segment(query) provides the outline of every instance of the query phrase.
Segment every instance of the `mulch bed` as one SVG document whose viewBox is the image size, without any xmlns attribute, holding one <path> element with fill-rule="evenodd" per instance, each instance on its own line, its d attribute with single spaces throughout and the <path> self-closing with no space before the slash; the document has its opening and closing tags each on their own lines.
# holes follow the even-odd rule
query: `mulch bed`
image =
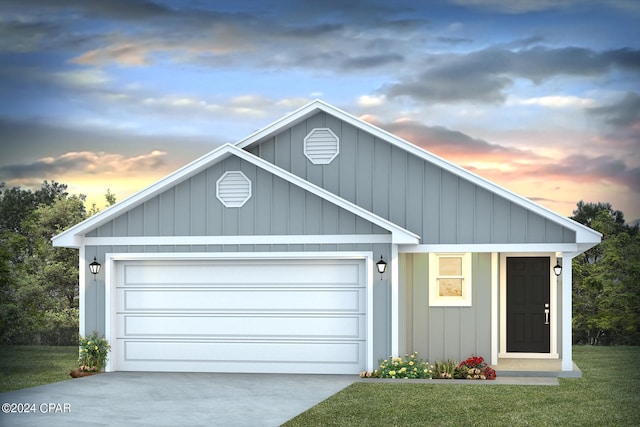
<svg viewBox="0 0 640 427">
<path fill-rule="evenodd" d="M 95 371 L 87 372 L 89 371 L 72 370 L 69 375 L 73 378 L 79 378 L 92 375 L 101 374 L 102 372 Z"/>
</svg>

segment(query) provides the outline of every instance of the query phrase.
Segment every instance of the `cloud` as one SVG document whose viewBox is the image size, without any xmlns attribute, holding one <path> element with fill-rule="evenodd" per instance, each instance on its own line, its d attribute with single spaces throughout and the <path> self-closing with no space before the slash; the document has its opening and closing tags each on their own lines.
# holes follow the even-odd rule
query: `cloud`
<svg viewBox="0 0 640 427">
<path fill-rule="evenodd" d="M 618 102 L 604 106 L 591 108 L 588 111 L 589 114 L 602 120 L 612 126 L 638 126 L 638 130 L 640 133 L 640 95 L 634 92 L 627 92 L 623 98 Z"/>
<path fill-rule="evenodd" d="M 60 84 L 69 88 L 81 89 L 96 88 L 102 88 L 111 81 L 111 78 L 103 71 L 99 69 L 83 69 L 81 70 L 65 71 L 54 73 L 53 78 Z"/>
<path fill-rule="evenodd" d="M 452 45 L 456 45 L 472 43 L 474 41 L 473 40 L 469 38 L 457 37 L 450 37 L 442 36 L 436 38 L 437 41 L 446 44 Z"/>
<path fill-rule="evenodd" d="M 113 176 L 118 177 L 143 175 L 148 172 L 167 168 L 167 152 L 153 150 L 148 153 L 135 156 L 127 157 L 117 153 L 97 152 L 86 151 L 80 152 L 68 152 L 56 157 L 44 157 L 32 163 L 12 164 L 0 167 L 0 175 L 5 181 L 19 180 L 27 178 L 31 180 L 35 178 L 46 179 L 66 175 L 98 175 L 106 177 Z"/>
<path fill-rule="evenodd" d="M 612 156 L 603 156 L 591 157 L 580 154 L 576 154 L 563 158 L 560 163 L 561 169 L 553 165 L 545 167 L 537 168 L 537 172 L 548 175 L 558 174 L 572 178 L 581 182 L 598 182 L 611 183 L 626 186 L 632 193 L 640 193 L 640 168 L 636 167 L 629 167 L 624 160 L 617 159 Z"/>
<path fill-rule="evenodd" d="M 452 0 L 453 3 L 464 6 L 487 9 L 493 11 L 512 14 L 516 14 L 553 9 L 566 8 L 575 4 L 585 3 L 585 0 L 519 0 L 515 1 L 495 0 Z"/>
<path fill-rule="evenodd" d="M 503 102 L 506 98 L 506 91 L 514 84 L 516 79 L 526 79 L 536 84 L 558 76 L 569 76 L 590 77 L 603 75 L 614 69 L 622 69 L 636 73 L 640 71 L 640 50 L 632 49 L 620 49 L 597 52 L 591 49 L 576 47 L 552 48 L 538 46 L 514 51 L 500 47 L 493 47 L 464 54 L 432 55 L 426 57 L 422 62 L 422 71 L 412 78 L 383 86 L 381 92 L 392 98 L 406 96 L 420 101 L 437 102 L 459 102 L 464 101 Z"/>
<path fill-rule="evenodd" d="M 442 157 L 456 161 L 463 164 L 467 164 L 471 161 L 476 163 L 486 161 L 494 164 L 506 161 L 517 163 L 524 161 L 529 162 L 542 159 L 541 157 L 528 150 L 523 150 L 492 143 L 470 136 L 465 133 L 439 126 L 428 126 L 412 120 L 402 120 L 392 123 L 375 123 L 376 125 L 417 145 Z"/>
<path fill-rule="evenodd" d="M 507 0 L 450 0 L 455 4 L 490 10 L 496 12 L 508 14 L 523 14 L 531 12 L 540 12 L 550 10 L 565 10 L 573 8 L 581 9 L 585 8 L 589 9 L 595 5 L 605 6 L 619 9 L 630 12 L 640 12 L 640 8 L 636 0 L 616 0 L 604 2 L 594 2 L 591 0 L 519 0 L 515 1 Z"/>
<path fill-rule="evenodd" d="M 92 65 L 103 66 L 114 62 L 122 66 L 142 66 L 151 64 L 149 56 L 151 49 L 136 44 L 132 42 L 124 42 L 122 43 L 117 43 L 101 48 L 90 50 L 70 60 L 70 62 L 82 65 Z"/>
<path fill-rule="evenodd" d="M 388 54 L 380 54 L 361 56 L 357 56 L 346 59 L 342 64 L 342 67 L 349 70 L 354 69 L 363 69 L 374 68 L 379 66 L 391 64 L 404 61 L 404 56 L 394 53 L 390 53 Z"/>
<path fill-rule="evenodd" d="M 167 15 L 173 12 L 172 10 L 163 6 L 157 2 L 144 0 L 137 1 L 125 0 L 94 1 L 74 0 L 57 0 L 53 2 L 49 0 L 3 0 L 3 4 L 10 7 L 24 7 L 30 10 L 32 14 L 40 12 L 49 14 L 58 12 L 69 15 L 71 11 L 76 15 L 80 13 L 87 17 L 106 17 L 114 19 L 127 20 L 134 20 L 145 19 Z"/>
<path fill-rule="evenodd" d="M 508 183 L 518 181 L 536 181 L 610 185 L 623 187 L 633 194 L 640 194 L 640 167 L 631 166 L 627 159 L 620 159 L 610 155 L 571 154 L 553 157 L 540 154 L 530 150 L 506 146 L 471 137 L 465 133 L 438 126 L 427 126 L 416 121 L 402 120 L 392 123 L 381 123 L 368 116 L 369 121 L 431 152 L 496 182 Z"/>
<path fill-rule="evenodd" d="M 51 34 L 55 34 L 60 30 L 56 25 L 45 22 L 35 22 L 12 20 L 8 21 L 4 20 L 0 20 L 0 52 L 24 53 L 39 50 Z"/>
<path fill-rule="evenodd" d="M 518 105 L 523 105 L 528 106 L 532 105 L 550 108 L 583 108 L 588 107 L 594 104 L 596 100 L 589 98 L 583 98 L 575 96 L 549 96 L 537 97 L 519 100 L 513 102 Z"/>
</svg>

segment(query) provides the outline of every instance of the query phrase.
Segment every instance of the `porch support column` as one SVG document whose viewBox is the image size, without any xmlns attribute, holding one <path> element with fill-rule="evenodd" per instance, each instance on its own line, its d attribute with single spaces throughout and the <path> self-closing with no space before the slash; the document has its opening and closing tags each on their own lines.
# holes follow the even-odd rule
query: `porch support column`
<svg viewBox="0 0 640 427">
<path fill-rule="evenodd" d="M 572 348 L 572 258 L 572 254 L 563 253 L 562 256 L 562 327 L 562 371 L 573 371 Z"/>
<path fill-rule="evenodd" d="M 500 275 L 499 266 L 499 254 L 496 252 L 492 252 L 491 255 L 491 357 L 490 364 L 494 365 L 498 365 L 499 343 L 498 339 L 500 331 L 499 330 L 499 312 L 500 308 L 499 291 L 499 279 Z"/>
<path fill-rule="evenodd" d="M 85 301 L 86 295 L 86 268 L 87 264 L 86 257 L 86 248 L 84 244 L 79 248 L 79 334 L 82 338 L 86 333 L 85 328 L 86 302 Z"/>
<path fill-rule="evenodd" d="M 400 327 L 399 316 L 400 312 L 399 307 L 399 271 L 398 246 L 392 243 L 391 248 L 391 355 L 399 357 L 399 325 Z"/>
</svg>

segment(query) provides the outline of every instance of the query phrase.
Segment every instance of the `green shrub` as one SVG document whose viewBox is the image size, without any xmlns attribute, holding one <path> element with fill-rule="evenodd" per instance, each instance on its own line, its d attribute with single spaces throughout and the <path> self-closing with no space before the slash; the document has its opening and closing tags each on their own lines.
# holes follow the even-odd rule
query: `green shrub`
<svg viewBox="0 0 640 427">
<path fill-rule="evenodd" d="M 78 361 L 80 370 L 88 372 L 101 372 L 106 363 L 110 346 L 104 337 L 99 337 L 96 331 L 89 337 L 81 337 L 79 341 L 79 356 Z"/>
<path fill-rule="evenodd" d="M 378 369 L 370 373 L 365 371 L 359 375 L 364 378 L 393 378 L 416 379 L 430 379 L 432 376 L 432 368 L 427 361 L 425 361 L 418 357 L 418 353 L 414 352 L 412 355 L 405 354 L 404 358 L 390 356 L 388 359 L 380 360 Z"/>
<path fill-rule="evenodd" d="M 453 379 L 455 374 L 458 367 L 458 363 L 454 360 L 449 359 L 446 361 L 437 361 L 434 365 L 433 373 L 431 378 L 438 379 Z"/>
</svg>

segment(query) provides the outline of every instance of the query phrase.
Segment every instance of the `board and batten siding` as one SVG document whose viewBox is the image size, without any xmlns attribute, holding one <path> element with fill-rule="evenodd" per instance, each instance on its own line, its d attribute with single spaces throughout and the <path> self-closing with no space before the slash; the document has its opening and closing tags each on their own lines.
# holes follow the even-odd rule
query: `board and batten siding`
<svg viewBox="0 0 640 427">
<path fill-rule="evenodd" d="M 416 350 L 421 357 L 430 361 L 453 359 L 460 361 L 475 354 L 487 356 L 491 354 L 491 287 L 491 253 L 472 253 L 472 305 L 468 307 L 429 307 L 429 267 L 428 254 L 424 253 L 415 254 L 400 254 L 401 303 L 406 309 L 402 321 L 404 325 L 404 333 L 401 344 L 407 354 Z"/>
<path fill-rule="evenodd" d="M 419 235 L 423 244 L 544 243 L 575 243 L 575 232 L 488 191 L 446 170 L 323 112 L 319 113 L 258 144 L 247 148 L 251 153 L 287 170 Z M 340 153 L 329 165 L 315 165 L 304 156 L 304 137 L 315 128 L 329 128 L 340 140 Z"/>
<path fill-rule="evenodd" d="M 231 157 L 182 182 L 92 231 L 86 235 L 92 237 L 139 236 L 198 236 L 301 235 L 382 234 L 388 234 L 388 231 L 360 217 L 247 162 L 236 157 Z M 252 183 L 252 196 L 242 207 L 226 208 L 216 196 L 216 182 L 225 172 L 241 170 Z"/>
</svg>

